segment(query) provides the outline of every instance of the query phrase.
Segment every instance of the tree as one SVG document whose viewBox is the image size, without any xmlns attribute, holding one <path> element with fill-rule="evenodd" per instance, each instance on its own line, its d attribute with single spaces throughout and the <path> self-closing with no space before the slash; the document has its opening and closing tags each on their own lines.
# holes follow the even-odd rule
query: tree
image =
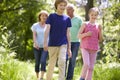
<svg viewBox="0 0 120 80">
<path fill-rule="evenodd" d="M 87 0 L 87 5 L 85 7 L 85 20 L 88 21 L 89 20 L 88 13 L 89 9 L 93 7 L 94 5 L 93 4 L 94 0 Z"/>
<path fill-rule="evenodd" d="M 44 1 L 32 0 L 3 0 L 0 4 L 0 17 L 1 15 L 0 20 L 0 24 L 2 28 L 5 28 L 5 26 L 7 30 L 5 30 L 6 31 L 1 34 L 3 34 L 7 31 L 7 33 L 11 34 L 11 36 L 9 40 L 13 40 L 14 38 L 14 41 L 12 45 L 11 43 L 11 47 L 16 47 L 15 50 L 17 53 L 17 57 L 18 57 L 22 59 L 33 58 L 32 43 L 32 33 L 30 29 L 30 27 L 31 27 L 33 23 L 37 21 L 36 17 L 37 11 L 38 13 L 41 9 L 45 9 L 46 8 L 42 5 L 45 5 Z"/>
</svg>

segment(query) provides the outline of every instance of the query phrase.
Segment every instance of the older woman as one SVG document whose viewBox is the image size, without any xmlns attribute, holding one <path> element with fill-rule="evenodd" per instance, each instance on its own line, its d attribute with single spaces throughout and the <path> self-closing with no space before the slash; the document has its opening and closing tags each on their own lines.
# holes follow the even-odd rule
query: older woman
<svg viewBox="0 0 120 80">
<path fill-rule="evenodd" d="M 33 33 L 33 38 L 34 46 L 33 44 L 34 49 L 35 63 L 35 69 L 36 75 L 39 80 L 40 77 L 40 80 L 43 80 L 44 74 L 44 73 L 46 70 L 46 60 L 48 53 L 48 52 L 43 50 L 43 46 L 44 36 L 45 26 L 46 24 L 45 23 L 48 16 L 48 15 L 47 11 L 40 11 L 39 15 L 38 16 L 39 21 L 37 22 L 32 25 L 31 29 Z M 41 69 L 41 74 L 39 78 L 39 73 Z M 40 66 L 41 64 L 41 68 Z"/>
</svg>

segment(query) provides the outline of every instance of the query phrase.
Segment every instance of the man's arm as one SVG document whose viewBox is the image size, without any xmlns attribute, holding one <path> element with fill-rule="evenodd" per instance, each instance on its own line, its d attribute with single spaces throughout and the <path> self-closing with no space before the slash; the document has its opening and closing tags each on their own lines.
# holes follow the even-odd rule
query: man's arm
<svg viewBox="0 0 120 80">
<path fill-rule="evenodd" d="M 70 27 L 68 27 L 67 30 L 67 42 L 68 40 L 67 49 L 69 58 L 73 57 L 72 56 L 71 50 L 71 46 L 70 35 Z"/>
</svg>

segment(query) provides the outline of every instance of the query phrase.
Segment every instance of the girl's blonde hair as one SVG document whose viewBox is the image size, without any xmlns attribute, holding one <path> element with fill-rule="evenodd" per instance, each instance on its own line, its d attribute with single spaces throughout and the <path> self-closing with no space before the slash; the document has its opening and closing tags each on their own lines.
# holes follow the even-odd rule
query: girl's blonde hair
<svg viewBox="0 0 120 80">
<path fill-rule="evenodd" d="M 88 14 L 89 14 L 93 11 L 98 13 L 99 15 L 99 9 L 96 7 L 92 7 L 94 8 L 90 8 Z"/>
<path fill-rule="evenodd" d="M 47 18 L 48 16 L 48 12 L 45 10 L 43 10 L 39 12 L 38 16 L 38 20 L 41 21 L 40 17 L 42 13 L 43 14 L 46 14 Z"/>
</svg>

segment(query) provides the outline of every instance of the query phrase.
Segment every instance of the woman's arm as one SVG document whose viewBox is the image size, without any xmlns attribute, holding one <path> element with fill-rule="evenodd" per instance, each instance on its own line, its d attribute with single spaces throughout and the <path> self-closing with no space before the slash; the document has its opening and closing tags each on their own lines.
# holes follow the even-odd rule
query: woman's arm
<svg viewBox="0 0 120 80">
<path fill-rule="evenodd" d="M 37 49 L 39 49 L 38 43 L 36 39 L 37 35 L 37 34 L 34 30 L 33 32 L 33 39 L 34 47 Z"/>
</svg>

